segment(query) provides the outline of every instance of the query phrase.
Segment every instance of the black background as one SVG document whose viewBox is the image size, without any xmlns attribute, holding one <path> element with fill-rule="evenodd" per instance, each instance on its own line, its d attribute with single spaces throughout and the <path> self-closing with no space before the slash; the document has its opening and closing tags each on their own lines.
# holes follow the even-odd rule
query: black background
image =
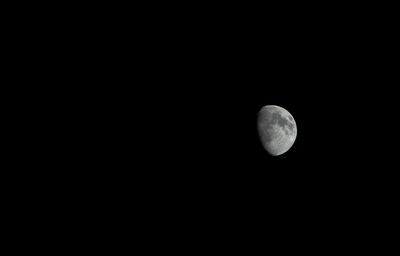
<svg viewBox="0 0 400 256">
<path fill-rule="evenodd" d="M 156 227 L 167 231 L 177 229 L 184 233 L 194 229 L 219 234 L 249 232 L 251 237 L 284 235 L 287 230 L 296 236 L 313 235 L 329 230 L 344 235 L 373 229 L 383 221 L 379 212 L 391 212 L 390 198 L 396 193 L 393 180 L 396 176 L 392 164 L 392 123 L 395 92 L 390 74 L 393 70 L 390 46 L 394 39 L 386 26 L 377 26 L 374 20 L 324 13 L 305 15 L 294 11 L 289 14 L 257 13 L 218 11 L 207 16 L 201 12 L 161 12 L 141 16 L 133 30 L 134 45 L 127 43 L 133 54 L 126 56 L 116 48 L 116 54 L 122 58 L 110 80 L 125 85 L 113 95 L 114 108 L 121 112 L 111 114 L 116 128 L 125 132 L 116 132 L 116 146 L 110 167 L 119 166 L 118 176 L 112 175 L 113 185 L 125 190 L 121 194 L 130 195 L 146 205 L 143 211 Z M 268 155 L 260 144 L 256 128 L 257 113 L 264 105 L 279 105 L 288 110 L 295 118 L 298 128 L 297 138 L 292 148 L 282 156 L 274 157 Z M 132 63 L 130 69 L 125 66 Z"/>
<path fill-rule="evenodd" d="M 85 220 L 87 226 L 100 233 L 108 228 L 144 225 L 142 238 L 174 239 L 188 243 L 193 233 L 219 243 L 236 239 L 259 245 L 265 241 L 281 243 L 307 240 L 322 244 L 326 233 L 348 241 L 386 225 L 387 216 L 394 213 L 393 199 L 397 194 L 395 160 L 396 150 L 396 94 L 394 34 L 390 28 L 390 16 L 378 19 L 373 15 L 364 15 L 357 8 L 353 11 L 331 12 L 327 9 L 299 11 L 295 8 L 245 7 L 240 6 L 167 8 L 157 5 L 145 9 L 137 8 L 125 14 L 121 11 L 95 12 L 90 8 L 83 13 L 72 30 L 70 24 L 56 24 L 48 41 L 38 43 L 50 54 L 31 57 L 40 71 L 25 74 L 29 79 L 60 87 L 47 87 L 39 91 L 47 101 L 33 100 L 40 105 L 39 110 L 32 109 L 32 134 L 43 133 L 49 140 L 40 158 L 32 157 L 31 164 L 45 159 L 45 168 L 62 170 L 58 172 L 42 172 L 42 178 L 57 189 L 63 188 L 64 196 L 57 196 L 57 201 L 69 200 L 73 208 L 64 210 Z M 278 105 L 288 110 L 296 120 L 298 133 L 292 148 L 282 156 L 269 156 L 260 143 L 257 132 L 257 113 L 264 105 Z M 35 143 L 26 151 L 37 150 Z M 43 122 L 51 123 L 43 129 Z"/>
<path fill-rule="evenodd" d="M 225 16 L 217 12 L 213 18 L 188 13 L 146 20 L 145 34 L 135 49 L 141 56 L 136 67 L 139 73 L 144 71 L 134 83 L 139 88 L 135 109 L 146 121 L 141 124 L 140 145 L 135 148 L 145 155 L 141 164 L 132 171 L 145 190 L 140 193 L 149 207 L 149 213 L 158 225 L 165 226 L 167 230 L 181 224 L 183 232 L 188 232 L 194 228 L 226 233 L 251 232 L 256 238 L 267 229 L 277 237 L 288 230 L 297 236 L 328 231 L 351 234 L 376 228 L 370 218 L 377 220 L 380 211 L 391 212 L 390 198 L 396 193 L 392 179 L 396 176 L 390 159 L 392 154 L 391 135 L 385 119 L 392 117 L 394 90 L 389 73 L 393 71 L 387 46 L 393 41 L 383 27 L 374 28 L 374 22 L 338 18 L 321 13 L 313 17 L 248 14 L 241 16 L 236 13 Z M 256 128 L 257 112 L 265 105 L 279 105 L 291 112 L 297 122 L 298 132 L 296 142 L 288 152 L 278 157 L 269 156 L 263 149 L 259 141 Z"/>
</svg>

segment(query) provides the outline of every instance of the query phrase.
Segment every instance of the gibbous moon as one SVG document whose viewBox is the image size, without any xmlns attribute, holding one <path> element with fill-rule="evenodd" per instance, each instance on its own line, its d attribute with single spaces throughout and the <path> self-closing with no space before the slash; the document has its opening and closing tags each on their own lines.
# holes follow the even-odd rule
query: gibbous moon
<svg viewBox="0 0 400 256">
<path fill-rule="evenodd" d="M 269 105 L 262 107 L 258 114 L 258 119 L 257 123 L 258 127 L 258 132 L 263 146 L 268 153 L 274 156 L 280 155 L 286 152 L 291 148 L 295 141 L 297 134 L 297 127 L 295 121 L 293 117 L 288 111 L 281 107 L 273 105 Z"/>
</svg>

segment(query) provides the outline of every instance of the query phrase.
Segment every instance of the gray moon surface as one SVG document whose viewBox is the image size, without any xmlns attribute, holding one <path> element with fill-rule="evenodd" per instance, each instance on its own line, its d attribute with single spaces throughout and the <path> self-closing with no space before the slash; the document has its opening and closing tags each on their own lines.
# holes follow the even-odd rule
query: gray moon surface
<svg viewBox="0 0 400 256">
<path fill-rule="evenodd" d="M 293 145 L 296 139 L 297 135 L 297 126 L 295 121 L 292 115 L 288 111 L 281 107 L 274 105 L 268 105 L 263 107 L 262 107 L 258 114 L 257 127 L 258 125 L 258 133 L 262 144 L 265 150 L 270 154 L 274 156 L 280 155 L 288 151 Z"/>
</svg>

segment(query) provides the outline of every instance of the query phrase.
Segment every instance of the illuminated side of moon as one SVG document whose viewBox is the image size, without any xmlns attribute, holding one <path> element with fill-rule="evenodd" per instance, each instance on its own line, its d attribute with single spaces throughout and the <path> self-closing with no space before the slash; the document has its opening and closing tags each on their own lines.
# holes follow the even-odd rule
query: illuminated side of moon
<svg viewBox="0 0 400 256">
<path fill-rule="evenodd" d="M 297 136 L 297 126 L 295 121 L 292 115 L 288 111 L 281 107 L 273 105 L 269 105 L 262 107 L 258 114 L 258 132 L 263 146 L 268 153 L 274 156 L 280 155 L 288 151 L 293 145 Z"/>
</svg>

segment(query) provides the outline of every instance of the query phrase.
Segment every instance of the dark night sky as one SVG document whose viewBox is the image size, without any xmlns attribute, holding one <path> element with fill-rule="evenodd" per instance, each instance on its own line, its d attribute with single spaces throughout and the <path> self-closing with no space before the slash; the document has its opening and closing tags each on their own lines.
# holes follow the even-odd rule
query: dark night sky
<svg viewBox="0 0 400 256">
<path fill-rule="evenodd" d="M 179 22 L 156 24 L 158 33 L 146 40 L 146 68 L 151 67 L 143 84 L 146 102 L 144 109 L 149 111 L 151 122 L 157 123 L 156 128 L 150 128 L 155 143 L 147 146 L 146 151 L 151 152 L 149 161 L 156 166 L 154 171 L 161 181 L 166 179 L 176 186 L 205 195 L 210 199 L 230 192 L 234 195 L 242 194 L 251 198 L 246 200 L 262 201 L 277 191 L 278 198 L 289 200 L 299 196 L 314 206 L 332 200 L 350 200 L 356 191 L 362 191 L 367 195 L 376 193 L 370 189 L 391 176 L 386 166 L 388 132 L 385 121 L 389 112 L 382 113 L 382 108 L 392 109 L 394 96 L 389 74 L 393 69 L 386 57 L 386 49 L 378 42 L 385 41 L 383 30 L 374 30 L 373 26 L 361 27 L 319 17 L 307 19 L 289 20 L 255 15 L 244 19 L 237 18 L 230 23 L 223 19 L 200 23 L 185 23 Z M 298 136 L 291 150 L 280 157 L 270 157 L 262 148 L 258 140 L 256 128 L 256 114 L 261 107 L 268 104 L 279 105 L 290 111 L 298 124 Z M 379 40 L 373 40 L 375 32 L 380 34 Z"/>
<path fill-rule="evenodd" d="M 323 22 L 323 14 L 316 17 L 286 19 L 279 15 L 243 14 L 230 13 L 230 18 L 218 15 L 197 18 L 194 14 L 181 16 L 167 15 L 152 19 L 144 15 L 132 41 L 121 40 L 106 64 L 101 63 L 94 73 L 101 76 L 98 87 L 85 94 L 94 101 L 83 121 L 93 124 L 87 144 L 97 148 L 89 156 L 93 163 L 98 163 L 101 169 L 89 173 L 87 178 L 98 177 L 121 195 L 121 202 L 130 197 L 143 201 L 155 223 L 168 226 L 171 222 L 159 220 L 158 212 L 163 212 L 164 218 L 181 223 L 192 218 L 198 218 L 198 226 L 213 226 L 217 222 L 229 230 L 236 228 L 246 230 L 244 218 L 252 226 L 269 227 L 279 232 L 279 226 L 299 230 L 307 229 L 308 223 L 318 230 L 317 223 L 322 222 L 331 228 L 352 221 L 361 227 L 362 219 L 359 214 L 367 212 L 371 204 L 382 207 L 394 191 L 393 149 L 395 96 L 391 75 L 393 68 L 389 61 L 390 35 L 371 26 L 362 27 L 328 18 Z M 264 105 L 278 105 L 288 110 L 296 120 L 298 132 L 294 146 L 286 153 L 277 157 L 269 156 L 262 147 L 257 134 L 257 113 Z M 274 221 L 267 223 L 265 216 Z M 229 225 L 236 220 L 236 226 Z"/>
<path fill-rule="evenodd" d="M 17 136 L 10 136 L 16 151 L 13 170 L 18 184 L 5 194 L 12 194 L 25 182 L 23 198 L 31 197 L 34 206 L 22 210 L 24 220 L 31 213 L 58 218 L 51 225 L 53 230 L 63 230 L 58 224 L 68 225 L 67 236 L 83 236 L 83 242 L 100 237 L 109 245 L 108 236 L 120 243 L 146 245 L 146 250 L 188 247 L 207 250 L 207 244 L 219 245 L 224 251 L 242 246 L 246 256 L 252 248 L 269 251 L 273 246 L 281 252 L 289 247 L 298 251 L 318 245 L 330 249 L 344 242 L 355 244 L 359 241 L 383 239 L 389 241 L 386 237 L 399 215 L 396 210 L 399 192 L 398 179 L 398 55 L 397 28 L 392 29 L 390 24 L 399 24 L 388 15 L 380 18 L 361 10 L 366 4 L 352 9 L 348 5 L 336 12 L 333 7 L 294 6 L 285 2 L 283 7 L 237 5 L 185 6 L 181 4 L 148 2 L 148 7 L 112 7 L 107 3 L 76 7 L 63 18 L 53 7 L 54 18 L 44 17 L 41 25 L 28 21 L 21 25 L 32 33 L 22 33 L 14 61 L 27 69 L 14 71 L 16 97 L 4 112 L 11 112 Z M 278 105 L 288 110 L 296 121 L 298 133 L 293 147 L 281 156 L 272 157 L 262 148 L 257 131 L 257 113 L 264 105 Z M 12 113 L 14 106 L 21 114 Z M 44 195 L 35 196 L 39 189 Z M 39 205 L 41 200 L 46 210 Z"/>
<path fill-rule="evenodd" d="M 185 46 L 172 44 L 173 68 L 166 68 L 166 75 L 157 81 L 169 80 L 156 99 L 163 98 L 172 114 L 162 119 L 172 133 L 164 136 L 167 154 L 161 158 L 169 165 L 167 174 L 162 163 L 159 171 L 162 177 L 170 181 L 184 201 L 206 200 L 223 212 L 240 205 L 253 213 L 256 219 L 268 214 L 279 219 L 289 217 L 291 212 L 296 212 L 296 216 L 311 221 L 340 215 L 347 211 L 356 216 L 361 212 L 365 212 L 371 203 L 381 205 L 385 197 L 393 192 L 393 185 L 389 177 L 394 177 L 385 155 L 387 130 L 380 125 L 381 112 L 378 105 L 393 108 L 393 89 L 389 89 L 390 79 L 386 74 L 393 68 L 382 58 L 385 49 L 379 47 L 371 39 L 371 30 L 354 29 L 344 24 L 319 23 L 315 20 L 307 22 L 250 23 L 241 29 L 215 28 L 200 36 L 195 33 L 196 40 L 185 42 Z M 256 114 L 261 107 L 270 104 L 278 105 L 290 110 L 298 125 L 298 138 L 291 150 L 280 157 L 271 157 L 261 148 L 256 131 Z M 305 224 L 288 219 L 285 224 L 301 225 Z M 154 149 L 163 155 L 164 150 L 155 145 Z M 331 225 L 341 225 L 338 217 Z"/>
</svg>

